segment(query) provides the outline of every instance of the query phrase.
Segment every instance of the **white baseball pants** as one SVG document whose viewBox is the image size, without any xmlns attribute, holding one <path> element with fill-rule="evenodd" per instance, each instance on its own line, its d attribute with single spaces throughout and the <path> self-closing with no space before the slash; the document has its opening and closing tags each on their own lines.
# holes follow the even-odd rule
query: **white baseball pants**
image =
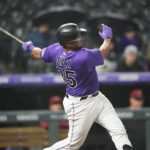
<svg viewBox="0 0 150 150">
<path fill-rule="evenodd" d="M 110 134 L 115 145 L 117 149 L 118 150 L 123 150 L 123 145 L 127 144 L 131 146 L 131 144 L 126 133 L 124 126 L 119 118 L 116 113 L 112 105 L 108 99 L 100 92 L 97 96 L 85 99 L 85 100 L 80 101 L 80 97 L 77 97 L 69 96 L 69 98 L 64 97 L 63 105 L 69 121 L 69 130 L 68 137 L 65 139 L 56 143 L 50 147 L 43 149 L 46 150 L 77 150 L 81 147 L 85 140 L 90 129 L 94 122 L 96 122 L 102 126 L 107 129 L 107 130 Z"/>
</svg>

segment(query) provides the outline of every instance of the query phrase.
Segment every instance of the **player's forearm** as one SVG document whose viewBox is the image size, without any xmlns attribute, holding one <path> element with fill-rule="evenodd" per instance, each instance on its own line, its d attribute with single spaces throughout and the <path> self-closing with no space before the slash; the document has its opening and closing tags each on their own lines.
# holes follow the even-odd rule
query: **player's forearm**
<svg viewBox="0 0 150 150">
<path fill-rule="evenodd" d="M 100 48 L 101 53 L 103 58 L 106 58 L 110 51 L 110 45 L 112 37 L 113 37 L 112 30 L 111 28 L 103 24 L 101 24 L 100 29 L 100 30 L 99 34 L 102 39 L 104 39 L 104 41 Z"/>
<path fill-rule="evenodd" d="M 110 51 L 110 47 L 111 39 L 105 39 L 103 43 L 100 47 L 100 49 L 103 59 L 106 58 Z"/>
<path fill-rule="evenodd" d="M 34 58 L 41 59 L 40 55 L 41 49 L 36 47 L 32 50 L 32 55 Z"/>
</svg>

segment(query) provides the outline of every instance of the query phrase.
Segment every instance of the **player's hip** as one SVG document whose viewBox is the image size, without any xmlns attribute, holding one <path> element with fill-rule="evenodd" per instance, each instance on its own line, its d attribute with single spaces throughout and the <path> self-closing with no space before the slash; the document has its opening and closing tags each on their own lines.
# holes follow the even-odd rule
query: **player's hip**
<svg viewBox="0 0 150 150">
<path fill-rule="evenodd" d="M 71 119 L 72 117 L 72 115 L 73 113 L 76 119 L 83 118 L 81 119 L 88 118 L 89 113 L 90 114 L 93 114 L 93 117 L 97 118 L 96 117 L 99 113 L 99 112 L 101 109 L 102 104 L 100 100 L 99 102 L 99 93 L 100 93 L 98 90 L 97 92 L 92 94 L 93 95 L 89 95 L 86 99 L 82 100 L 84 99 L 81 100 L 81 97 L 73 97 L 65 96 L 64 101 L 63 99 L 63 104 L 65 112 L 67 115 L 68 119 Z"/>
<path fill-rule="evenodd" d="M 95 92 L 89 95 L 79 96 L 73 96 L 68 94 L 67 93 L 65 97 L 70 100 L 79 101 L 83 101 L 84 99 L 84 101 L 88 99 L 89 98 L 95 97 L 99 95 L 100 92 L 98 91 Z"/>
<path fill-rule="evenodd" d="M 79 112 L 86 111 L 89 106 L 90 105 L 94 107 L 96 106 L 94 105 L 98 105 L 100 104 L 99 101 L 99 96 L 100 92 L 98 91 L 94 92 L 93 94 L 85 96 L 78 97 L 76 96 L 72 96 L 67 94 L 64 99 L 63 102 L 64 108 L 66 113 L 70 112 L 72 109 L 72 107 L 76 108 L 76 110 L 81 111 Z"/>
</svg>

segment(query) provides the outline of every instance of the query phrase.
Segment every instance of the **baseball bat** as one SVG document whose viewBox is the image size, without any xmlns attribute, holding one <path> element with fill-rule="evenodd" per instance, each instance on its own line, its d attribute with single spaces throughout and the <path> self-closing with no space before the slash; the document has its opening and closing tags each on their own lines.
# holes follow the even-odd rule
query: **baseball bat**
<svg viewBox="0 0 150 150">
<path fill-rule="evenodd" d="M 99 31 L 102 32 L 102 25 L 100 23 L 98 26 Z"/>
<path fill-rule="evenodd" d="M 21 44 L 25 43 L 24 42 L 18 38 L 7 31 L 1 27 L 0 26 L 0 31 L 12 38 L 14 39 Z"/>
</svg>

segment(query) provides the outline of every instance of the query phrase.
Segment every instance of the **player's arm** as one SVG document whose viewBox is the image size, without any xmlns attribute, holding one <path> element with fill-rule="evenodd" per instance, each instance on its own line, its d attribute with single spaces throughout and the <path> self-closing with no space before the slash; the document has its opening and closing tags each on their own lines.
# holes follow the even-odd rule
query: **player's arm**
<svg viewBox="0 0 150 150">
<path fill-rule="evenodd" d="M 103 24 L 102 25 L 102 32 L 99 32 L 99 36 L 100 35 L 102 39 L 104 39 L 103 43 L 100 47 L 99 49 L 100 49 L 103 59 L 106 58 L 110 51 L 110 45 L 112 36 L 113 38 L 112 29 L 107 26 Z"/>
<path fill-rule="evenodd" d="M 106 39 L 102 42 L 104 43 L 101 45 L 99 49 L 101 52 L 103 59 L 106 58 L 110 51 L 110 45 L 111 39 Z"/>
<path fill-rule="evenodd" d="M 41 49 L 37 47 L 32 50 L 32 55 L 34 58 L 41 59 L 40 52 L 41 54 Z"/>
<path fill-rule="evenodd" d="M 24 51 L 29 52 L 31 54 L 32 54 L 33 57 L 39 59 L 41 59 L 40 55 L 41 51 L 41 49 L 37 47 L 35 47 L 31 41 L 30 41 L 23 43 L 22 47 Z"/>
</svg>

